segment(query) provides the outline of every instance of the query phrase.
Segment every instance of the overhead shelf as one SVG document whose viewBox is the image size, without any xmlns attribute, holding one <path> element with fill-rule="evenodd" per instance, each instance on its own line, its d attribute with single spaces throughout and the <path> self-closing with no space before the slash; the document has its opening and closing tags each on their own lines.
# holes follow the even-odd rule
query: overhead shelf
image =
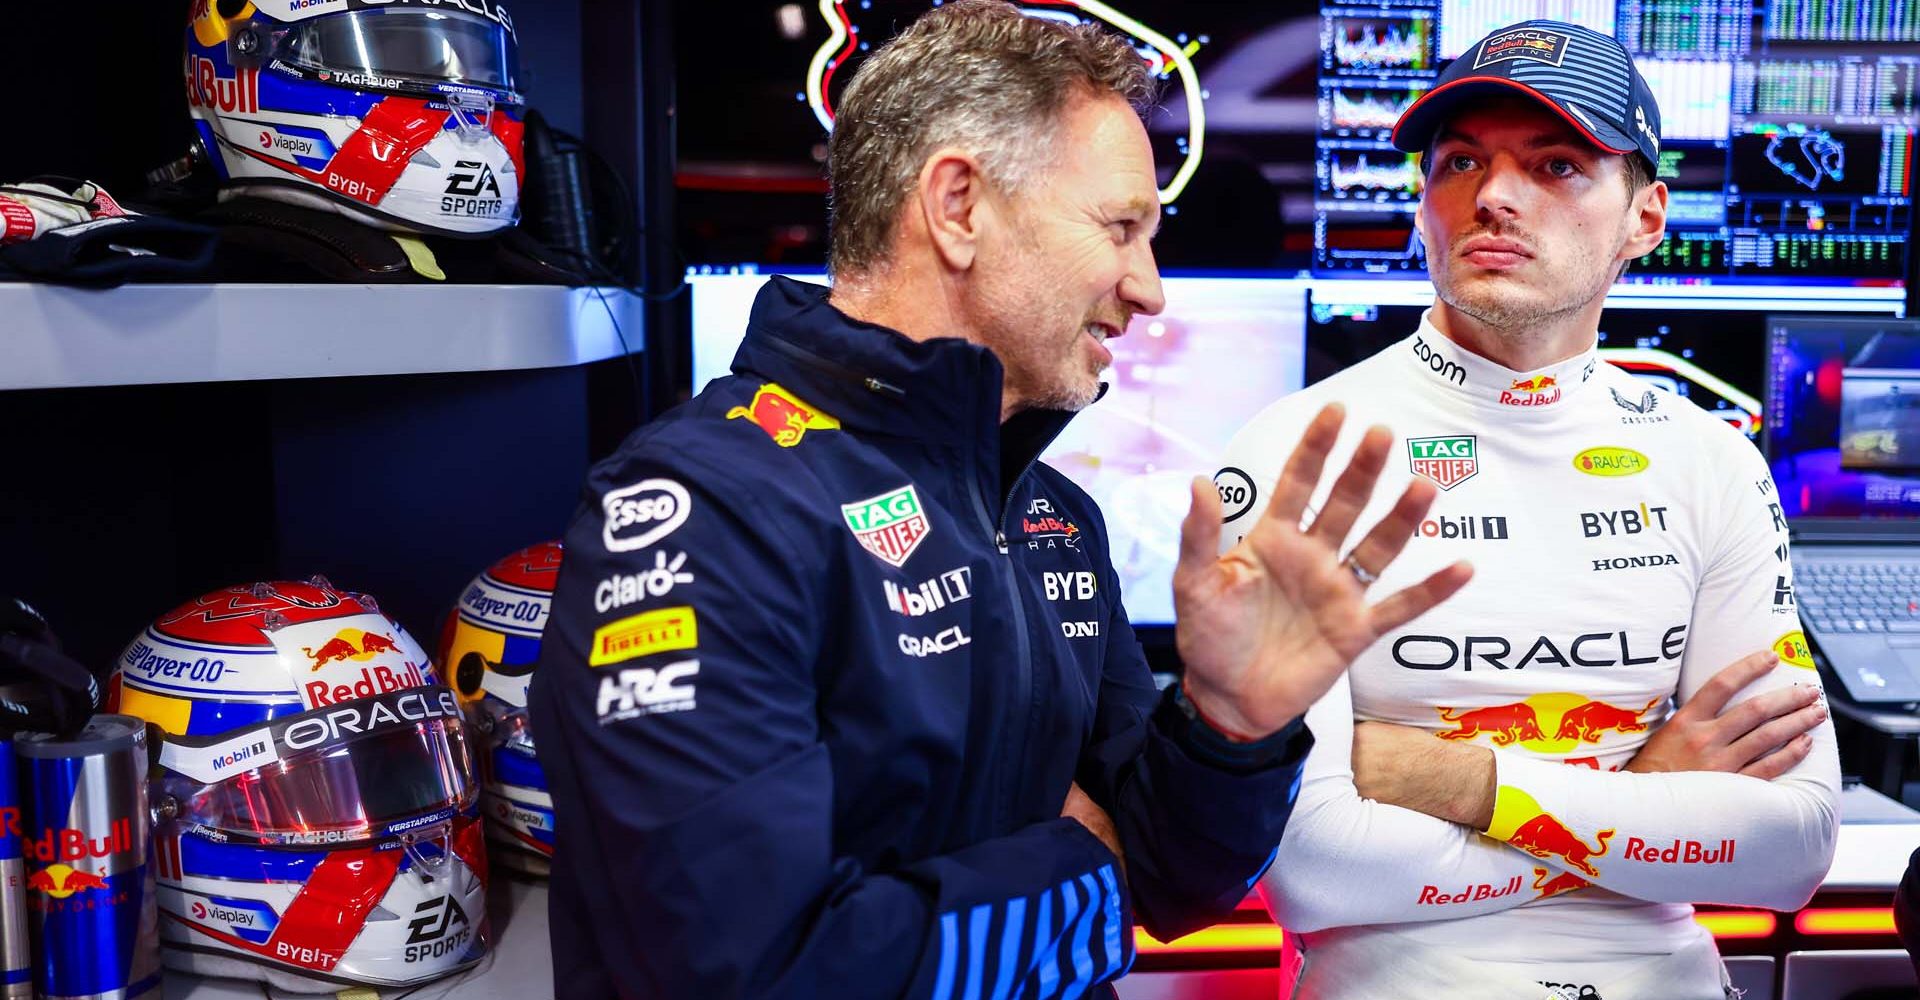
<svg viewBox="0 0 1920 1000">
<path fill-rule="evenodd" d="M 259 284 L 136 285 L 101 291 L 25 283 L 0 283 L 0 390 L 534 369 L 573 366 L 641 351 L 643 342 L 641 299 L 626 290 L 519 285 L 359 285 Z"/>
</svg>

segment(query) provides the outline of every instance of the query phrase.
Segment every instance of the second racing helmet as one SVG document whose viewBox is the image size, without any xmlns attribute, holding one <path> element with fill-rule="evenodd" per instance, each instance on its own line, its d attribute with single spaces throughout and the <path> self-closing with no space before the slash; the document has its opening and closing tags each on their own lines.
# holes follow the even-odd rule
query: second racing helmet
<svg viewBox="0 0 1920 1000">
<path fill-rule="evenodd" d="M 527 694 L 561 561 L 562 543 L 551 540 L 520 550 L 496 562 L 471 582 L 446 620 L 439 652 L 478 736 L 483 780 L 482 812 L 496 863 L 534 875 L 548 875 L 554 848 L 553 808 L 546 779 L 536 757 L 534 738 L 528 726 Z"/>
<path fill-rule="evenodd" d="M 478 963 L 488 949 L 484 839 L 476 812 L 478 785 L 458 700 L 417 642 L 368 598 L 315 579 L 230 587 L 204 595 L 164 614 L 127 645 L 108 684 L 108 709 L 139 717 L 156 729 L 160 745 L 151 791 L 163 958 L 168 967 L 201 974 L 256 979 L 296 992 L 335 991 L 344 986 L 409 987 Z"/>
</svg>

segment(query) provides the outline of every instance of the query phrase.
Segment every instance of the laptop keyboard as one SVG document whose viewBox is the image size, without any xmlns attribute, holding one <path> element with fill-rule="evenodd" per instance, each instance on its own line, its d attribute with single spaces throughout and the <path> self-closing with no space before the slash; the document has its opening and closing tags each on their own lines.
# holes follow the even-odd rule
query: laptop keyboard
<svg viewBox="0 0 1920 1000">
<path fill-rule="evenodd" d="M 1901 561 L 1881 563 L 1841 562 L 1831 563 L 1809 562 L 1796 567 L 1796 599 L 1800 613 L 1814 630 L 1829 633 L 1920 633 L 1920 562 Z"/>
</svg>

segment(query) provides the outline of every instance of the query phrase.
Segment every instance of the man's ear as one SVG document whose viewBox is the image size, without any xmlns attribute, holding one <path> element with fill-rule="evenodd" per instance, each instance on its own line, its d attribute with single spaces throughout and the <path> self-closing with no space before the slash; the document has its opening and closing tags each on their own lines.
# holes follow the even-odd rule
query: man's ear
<svg viewBox="0 0 1920 1000">
<path fill-rule="evenodd" d="M 935 151 L 923 165 L 915 191 L 916 207 L 932 248 L 948 269 L 965 272 L 972 266 L 981 236 L 980 229 L 984 216 L 990 214 L 984 177 L 979 161 L 969 152 L 952 146 Z"/>
<path fill-rule="evenodd" d="M 1654 181 L 1635 195 L 1633 231 L 1622 250 L 1622 259 L 1636 259 L 1649 253 L 1659 246 L 1664 236 L 1668 209 L 1669 191 L 1664 182 Z"/>
</svg>

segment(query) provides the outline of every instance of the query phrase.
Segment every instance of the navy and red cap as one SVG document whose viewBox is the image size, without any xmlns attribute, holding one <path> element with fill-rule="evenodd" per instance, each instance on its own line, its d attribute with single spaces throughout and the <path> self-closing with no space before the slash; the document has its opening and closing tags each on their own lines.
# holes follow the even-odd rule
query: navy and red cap
<svg viewBox="0 0 1920 1000">
<path fill-rule="evenodd" d="M 1425 152 L 1436 132 L 1466 103 L 1493 96 L 1523 94 L 1534 98 L 1557 113 L 1597 147 L 1623 156 L 1637 152 L 1647 160 L 1650 176 L 1655 175 L 1660 145 L 1660 115 L 1654 96 L 1626 49 L 1614 38 L 1580 26 L 1548 20 L 1531 20 L 1497 30 L 1468 48 L 1442 72 L 1432 87 L 1403 113 L 1392 132 L 1392 145 L 1405 152 Z"/>
</svg>

